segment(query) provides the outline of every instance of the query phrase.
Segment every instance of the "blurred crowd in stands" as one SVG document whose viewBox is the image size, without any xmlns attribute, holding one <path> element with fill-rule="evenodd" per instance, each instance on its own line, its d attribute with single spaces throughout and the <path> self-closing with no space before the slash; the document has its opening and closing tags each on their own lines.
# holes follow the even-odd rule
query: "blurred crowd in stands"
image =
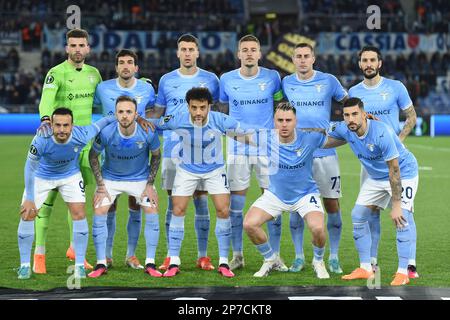
<svg viewBox="0 0 450 320">
<path fill-rule="evenodd" d="M 246 20 L 244 0 L 137 0 L 133 1 L 115 0 L 106 2 L 98 0 L 79 0 L 78 4 L 82 11 L 83 29 L 150 30 L 190 32 L 199 31 L 235 31 L 240 36 L 247 33 L 255 34 L 265 46 L 285 32 L 297 32 L 313 38 L 319 32 L 336 32 L 367 31 L 365 20 L 357 17 L 365 16 L 368 4 L 378 4 L 382 12 L 382 32 L 400 32 L 449 33 L 450 0 L 414 0 L 414 16 L 407 15 L 400 0 L 339 0 L 298 0 L 301 14 L 283 15 L 270 19 L 258 15 Z M 20 31 L 22 42 L 22 50 L 38 50 L 41 54 L 41 65 L 33 70 L 27 70 L 20 66 L 20 54 L 14 47 L 0 50 L 0 105 L 11 104 L 38 104 L 44 76 L 50 68 L 66 59 L 66 54 L 41 47 L 42 28 L 64 28 L 63 17 L 67 17 L 66 10 L 68 3 L 54 0 L 0 0 L 0 32 L 4 34 Z M 420 109 L 422 103 L 429 104 L 428 99 L 434 98 L 438 77 L 445 77 L 450 71 L 450 53 L 436 53 L 428 56 L 421 52 L 395 56 L 384 55 L 382 75 L 400 80 L 406 85 L 419 113 L 435 112 L 429 108 Z M 137 52 L 139 59 L 140 75 L 152 79 L 156 88 L 161 75 L 178 67 L 178 60 L 176 56 L 176 40 L 162 37 L 157 45 L 158 50 L 153 53 Z M 336 75 L 347 88 L 362 79 L 355 55 L 325 55 L 317 57 L 315 68 Z M 202 54 L 198 62 L 199 66 L 220 75 L 238 66 L 235 53 L 228 50 L 215 56 L 210 54 Z M 115 78 L 114 60 L 115 52 L 104 51 L 100 53 L 91 53 L 86 62 L 100 69 L 103 79 Z M 444 105 L 450 106 L 450 101 L 444 101 Z"/>
</svg>

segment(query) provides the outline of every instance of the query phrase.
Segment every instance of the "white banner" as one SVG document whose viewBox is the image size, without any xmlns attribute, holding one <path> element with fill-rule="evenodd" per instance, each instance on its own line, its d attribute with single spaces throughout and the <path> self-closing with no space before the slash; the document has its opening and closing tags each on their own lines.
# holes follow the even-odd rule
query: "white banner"
<svg viewBox="0 0 450 320">
<path fill-rule="evenodd" d="M 161 35 L 165 34 L 167 40 L 176 39 L 183 33 L 177 32 L 149 31 L 129 31 L 110 30 L 106 31 L 89 31 L 91 51 L 100 53 L 105 50 L 119 50 L 124 48 L 135 50 L 140 50 L 147 53 L 158 51 L 158 41 Z M 200 51 L 203 53 L 218 53 L 226 51 L 228 49 L 235 53 L 237 42 L 237 36 L 235 32 L 198 32 L 193 34 L 199 39 Z M 66 30 L 50 30 L 45 28 L 43 34 L 42 47 L 52 48 L 53 50 L 58 49 L 64 51 Z"/>
<path fill-rule="evenodd" d="M 450 48 L 450 38 L 449 34 L 419 34 L 397 33 L 325 33 L 319 33 L 317 51 L 320 54 L 354 54 L 360 50 L 363 46 L 375 46 L 379 48 L 383 54 L 407 54 L 413 52 L 419 52 L 432 53 L 437 52 L 446 53 Z"/>
</svg>

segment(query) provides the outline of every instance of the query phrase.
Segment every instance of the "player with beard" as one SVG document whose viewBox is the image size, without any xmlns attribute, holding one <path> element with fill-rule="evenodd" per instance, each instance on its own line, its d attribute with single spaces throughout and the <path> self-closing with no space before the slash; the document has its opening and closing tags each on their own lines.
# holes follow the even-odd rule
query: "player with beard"
<svg viewBox="0 0 450 320">
<path fill-rule="evenodd" d="M 117 53 L 115 61 L 117 78 L 104 81 L 99 84 L 95 92 L 94 105 L 101 107 L 103 115 L 114 115 L 115 111 L 117 98 L 121 96 L 128 96 L 134 99 L 137 104 L 137 115 L 144 118 L 146 111 L 153 107 L 156 100 L 155 92 L 151 84 L 145 81 L 141 81 L 134 76 L 139 71 L 138 62 L 138 56 L 132 50 L 122 49 Z M 134 197 L 129 196 L 128 207 L 129 205 L 129 215 L 127 227 L 128 239 L 127 253 L 125 261 L 126 265 L 134 269 L 143 269 L 143 267 L 135 255 L 135 251 L 139 238 L 142 223 L 140 207 L 136 202 Z M 113 244 L 116 226 L 116 210 L 117 198 L 110 207 L 108 212 L 107 219 L 108 232 L 106 250 L 106 258 L 109 269 L 113 262 Z"/>
<path fill-rule="evenodd" d="M 380 75 L 380 70 L 382 66 L 382 58 L 380 50 L 376 47 L 370 46 L 365 46 L 359 53 L 359 66 L 364 76 L 364 80 L 349 89 L 349 97 L 359 97 L 364 103 L 366 112 L 372 115 L 390 126 L 398 136 L 401 142 L 405 142 L 404 141 L 416 124 L 416 113 L 413 104 L 405 87 L 400 81 L 388 79 Z M 369 220 L 372 238 L 371 257 L 371 261 L 375 271 L 377 267 L 377 261 L 378 245 L 380 238 L 381 231 L 380 216 L 380 209 L 374 207 Z M 411 251 L 408 266 L 408 274 L 410 278 L 418 278 L 419 276 L 416 270 L 416 241 L 417 237 L 414 219 L 408 222 L 411 226 L 412 240 Z M 367 171 L 362 166 L 360 183 L 361 181 L 361 186 L 367 178 Z M 401 112 L 407 118 L 402 129 L 400 126 L 399 116 Z"/>
<path fill-rule="evenodd" d="M 55 109 L 63 106 L 73 111 L 73 123 L 77 126 L 83 126 L 90 125 L 92 121 L 92 108 L 95 89 L 102 79 L 99 72 L 96 68 L 84 63 L 86 58 L 90 51 L 87 31 L 80 29 L 74 29 L 67 32 L 66 37 L 66 52 L 68 56 L 67 60 L 49 70 L 46 76 L 39 108 L 41 119 L 41 125 L 38 131 L 38 135 L 50 136 L 51 131 L 50 122 L 50 117 Z M 46 252 L 46 241 L 49 221 L 57 195 L 57 191 L 50 191 L 40 210 L 36 220 L 36 243 L 33 269 L 34 273 L 46 274 L 45 256 Z M 86 185 L 94 182 L 88 158 L 90 142 L 81 152 L 79 159 L 83 180 Z M 75 253 L 73 249 L 73 243 L 72 220 L 69 212 L 68 218 L 70 233 L 70 246 L 65 255 L 71 260 L 75 260 Z M 86 270 L 93 268 L 85 261 Z"/>
</svg>

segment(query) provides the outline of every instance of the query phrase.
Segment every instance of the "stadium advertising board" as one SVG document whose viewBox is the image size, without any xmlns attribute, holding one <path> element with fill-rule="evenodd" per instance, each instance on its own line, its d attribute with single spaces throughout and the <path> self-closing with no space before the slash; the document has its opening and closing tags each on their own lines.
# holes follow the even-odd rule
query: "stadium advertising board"
<svg viewBox="0 0 450 320">
<path fill-rule="evenodd" d="M 385 54 L 407 54 L 413 52 L 417 52 L 432 53 L 436 52 L 445 53 L 450 49 L 450 38 L 449 34 L 419 34 L 397 33 L 339 33 L 325 32 L 319 34 L 318 39 L 317 52 L 320 54 L 352 54 L 356 52 L 366 45 L 376 46 Z"/>
<path fill-rule="evenodd" d="M 99 53 L 105 50 L 113 50 L 125 48 L 147 52 L 158 51 L 158 42 L 161 36 L 165 35 L 167 40 L 176 39 L 183 33 L 173 31 L 169 32 L 159 31 L 122 31 L 118 30 L 98 31 L 89 31 L 91 51 Z M 200 52 L 207 53 L 218 53 L 226 51 L 228 49 L 234 52 L 236 49 L 237 36 L 235 32 L 198 32 L 193 34 L 199 38 Z M 42 47 L 53 48 L 64 51 L 66 30 L 50 30 L 46 28 L 44 31 L 42 41 Z"/>
</svg>

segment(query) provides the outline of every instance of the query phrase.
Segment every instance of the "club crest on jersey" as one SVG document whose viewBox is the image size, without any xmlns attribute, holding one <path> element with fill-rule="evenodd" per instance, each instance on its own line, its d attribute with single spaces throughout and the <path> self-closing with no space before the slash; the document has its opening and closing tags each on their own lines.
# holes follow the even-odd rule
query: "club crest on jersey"
<svg viewBox="0 0 450 320">
<path fill-rule="evenodd" d="M 94 84 L 95 82 L 95 76 L 91 75 L 89 75 L 88 78 L 91 84 Z"/>
<path fill-rule="evenodd" d="M 381 97 L 382 95 L 383 101 L 386 101 L 387 97 L 389 94 L 388 92 L 384 92 L 380 93 Z"/>
<path fill-rule="evenodd" d="M 143 96 L 135 96 L 135 101 L 136 99 L 137 104 L 140 104 L 143 98 Z"/>
<path fill-rule="evenodd" d="M 74 149 L 73 149 L 75 153 L 78 153 L 79 149 L 78 147 L 74 147 Z"/>
<path fill-rule="evenodd" d="M 295 151 L 298 157 L 300 157 L 302 155 L 303 149 L 304 148 L 298 148 L 300 149 L 296 149 Z"/>
<path fill-rule="evenodd" d="M 326 86 L 322 84 L 316 84 L 315 86 L 318 93 L 320 93 L 322 88 L 322 87 Z"/>
<path fill-rule="evenodd" d="M 261 91 L 264 91 L 266 89 L 267 83 L 263 82 L 259 83 L 258 84 L 258 85 Z"/>
<path fill-rule="evenodd" d="M 142 149 L 144 145 L 145 142 L 143 141 L 136 141 L 136 145 L 137 144 L 139 149 Z"/>
<path fill-rule="evenodd" d="M 372 152 L 374 151 L 374 145 L 372 144 L 368 144 L 366 145 L 368 149 Z"/>
</svg>

